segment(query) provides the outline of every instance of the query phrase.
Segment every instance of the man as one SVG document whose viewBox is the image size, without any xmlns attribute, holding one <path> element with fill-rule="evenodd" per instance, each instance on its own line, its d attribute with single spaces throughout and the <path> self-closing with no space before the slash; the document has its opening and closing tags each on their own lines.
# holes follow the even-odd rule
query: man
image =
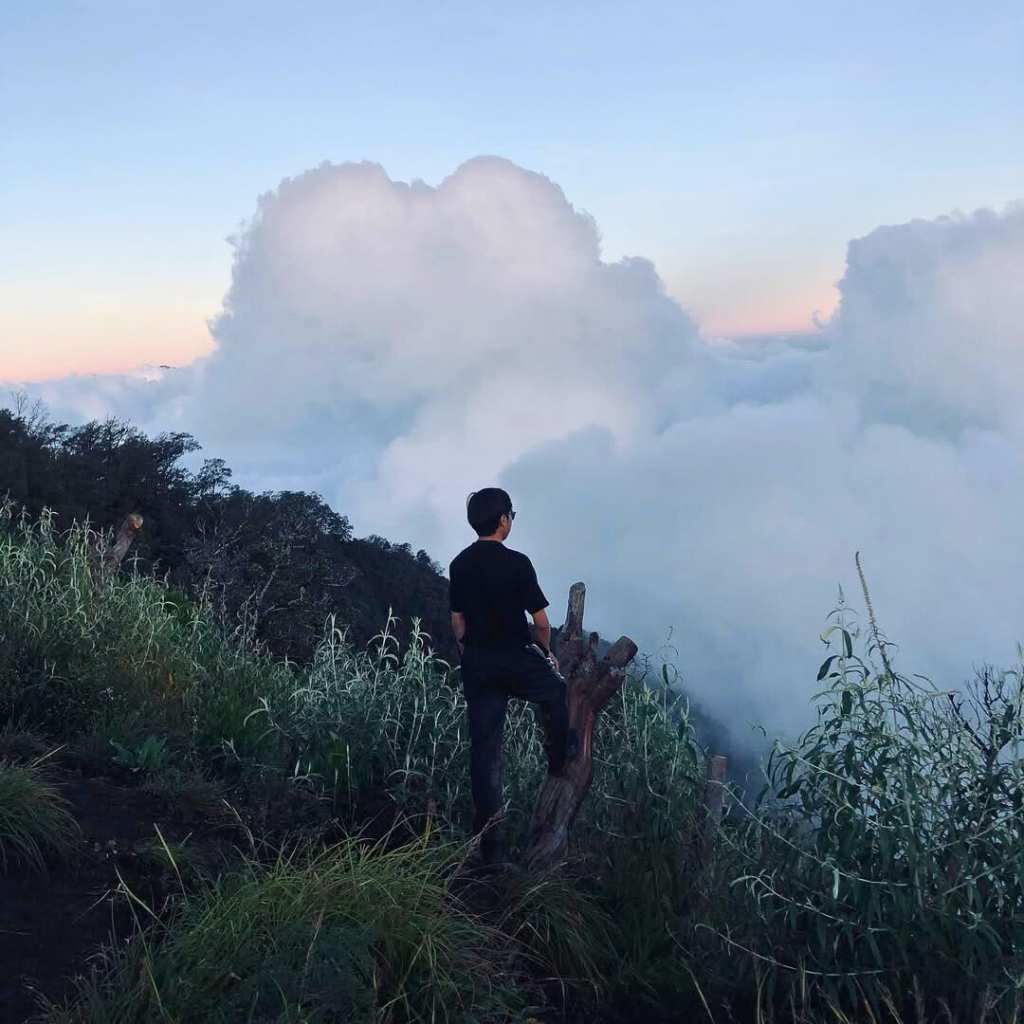
<svg viewBox="0 0 1024 1024">
<path fill-rule="evenodd" d="M 504 546 L 516 515 L 507 492 L 497 487 L 471 493 L 467 502 L 467 518 L 479 538 L 453 559 L 449 571 L 452 626 L 461 657 L 463 686 L 467 702 L 471 750 L 471 781 L 474 806 L 474 833 L 483 832 L 480 855 L 486 864 L 501 860 L 501 841 L 496 824 L 502 801 L 501 747 L 508 700 L 511 696 L 531 701 L 541 709 L 549 774 L 560 774 L 576 743 L 569 730 L 565 686 L 550 648 L 551 627 L 545 610 L 548 605 L 529 557 Z M 532 639 L 525 612 L 534 620 Z"/>
</svg>

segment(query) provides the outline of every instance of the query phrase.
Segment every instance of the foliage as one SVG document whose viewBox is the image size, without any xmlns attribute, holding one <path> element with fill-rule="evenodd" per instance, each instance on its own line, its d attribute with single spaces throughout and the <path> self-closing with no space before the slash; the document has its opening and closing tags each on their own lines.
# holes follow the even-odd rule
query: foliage
<svg viewBox="0 0 1024 1024">
<path fill-rule="evenodd" d="M 409 815 L 423 814 L 429 808 L 452 828 L 459 829 L 471 817 L 468 778 L 469 747 L 464 703 L 457 675 L 429 649 L 428 639 L 414 622 L 407 648 L 401 651 L 390 622 L 367 651 L 356 651 L 334 623 L 300 684 L 281 701 L 262 699 L 253 714 L 291 750 L 295 773 L 331 795 L 336 807 L 354 806 L 362 792 L 384 790 Z M 678 834 L 690 824 L 701 768 L 683 705 L 632 680 L 602 720 L 600 753 L 595 766 L 595 796 L 585 804 L 576 832 L 586 844 L 602 835 L 624 841 L 645 836 Z M 516 703 L 509 708 L 504 745 L 504 778 L 509 820 L 520 836 L 546 768 L 539 727 L 529 706 Z"/>
<path fill-rule="evenodd" d="M 48 857 L 68 858 L 76 848 L 80 830 L 65 801 L 46 777 L 43 765 L 37 760 L 26 765 L 0 760 L 0 867 L 6 870 L 10 861 L 16 860 L 43 871 Z"/>
<path fill-rule="evenodd" d="M 0 636 L 0 716 L 67 739 L 85 733 L 131 748 L 142 744 L 148 735 L 162 736 L 169 747 L 213 752 L 227 739 L 240 754 L 252 754 L 259 745 L 258 732 L 245 721 L 258 696 L 290 687 L 291 669 L 267 657 L 243 638 L 231 638 L 196 603 L 176 604 L 165 586 L 140 574 L 122 575 L 97 587 L 93 570 L 106 539 L 77 524 L 62 536 L 55 531 L 51 515 L 32 523 L 9 503 L 0 504 Z"/>
<path fill-rule="evenodd" d="M 165 770 L 170 760 L 165 738 L 149 735 L 136 747 L 126 747 L 115 742 L 112 744 L 116 751 L 114 763 L 135 773 L 151 774 Z"/>
<path fill-rule="evenodd" d="M 944 1006 L 957 1019 L 980 1017 L 997 1008 L 1011 1015 L 1024 981 L 1024 825 L 1020 812 L 1024 783 L 1020 744 L 1024 736 L 1022 670 L 998 673 L 986 668 L 964 691 L 941 690 L 924 680 L 899 675 L 893 668 L 890 648 L 873 621 L 865 658 L 854 653 L 857 634 L 841 601 L 823 638 L 833 649 L 818 673 L 817 723 L 792 744 L 776 743 L 767 765 L 767 785 L 732 841 L 746 868 L 731 878 L 735 916 L 720 936 L 733 953 L 746 951 L 760 970 L 766 995 L 786 998 L 811 986 L 819 1005 L 846 1009 L 867 1006 L 876 1015 Z"/>
<path fill-rule="evenodd" d="M 505 1021 L 517 1019 L 526 1008 L 511 973 L 512 948 L 508 938 L 469 914 L 452 893 L 447 880 L 460 851 L 433 844 L 426 835 L 417 843 L 392 849 L 351 839 L 327 849 L 299 848 L 280 854 L 267 866 L 252 858 L 242 869 L 183 898 L 179 911 L 170 920 L 146 925 L 149 909 L 138 906 L 140 929 L 125 952 L 111 951 L 104 969 L 79 982 L 76 1000 L 63 1007 L 50 1007 L 48 1018 L 54 1024 L 77 1021 L 98 1024 L 137 1020 L 234 1022 L 240 1020 L 327 1022 L 332 1021 Z"/>
<path fill-rule="evenodd" d="M 429 1012 L 403 986 L 416 975 L 418 991 L 447 990 L 451 1014 L 468 1005 L 467 950 L 499 956 L 496 1006 L 512 1007 L 510 956 L 581 1000 L 596 998 L 670 1017 L 678 1011 L 802 1019 L 1012 1019 L 1024 985 L 1022 763 L 1024 670 L 984 670 L 966 687 L 947 691 L 895 671 L 891 648 L 874 622 L 863 641 L 842 602 L 823 638 L 831 648 L 817 678 L 817 722 L 793 743 L 777 743 L 766 765 L 765 789 L 755 800 L 734 799 L 710 864 L 694 856 L 704 769 L 684 703 L 641 677 L 631 679 L 599 721 L 593 789 L 573 830 L 572 870 L 532 881 L 511 875 L 499 884 L 500 908 L 462 905 L 450 892 L 456 865 L 430 847 L 388 862 L 392 849 L 376 849 L 380 867 L 361 860 L 369 845 L 352 841 L 322 855 L 308 846 L 211 883 L 85 986 L 70 1019 L 125 1020 L 152 1010 L 157 994 L 185 1020 L 213 983 L 194 966 L 211 950 L 241 979 L 223 990 L 287 1020 L 335 1019 L 338 997 L 313 978 L 343 977 L 347 992 L 400 1019 Z M 230 785 L 252 778 L 322 803 L 351 825 L 384 805 L 406 825 L 463 842 L 470 809 L 465 713 L 456 671 L 434 653 L 416 621 L 402 644 L 390 619 L 368 648 L 357 647 L 333 617 L 307 665 L 275 660 L 244 627 L 229 634 L 206 606 L 136 571 L 94 585 L 91 567 L 104 540 L 82 526 L 59 536 L 49 516 L 32 523 L 6 505 L 0 515 L 0 713 L 12 723 L 7 748 L 30 750 L 32 732 L 122 746 L 134 766 L 166 761 L 182 768 L 180 785 L 164 770 L 146 783 L 168 793 L 198 785 L 210 807 Z M 512 707 L 505 746 L 507 814 L 515 852 L 545 766 L 538 731 L 529 708 Z M 390 904 L 378 887 L 374 903 L 319 923 L 312 893 L 327 907 L 357 872 L 387 874 Z M 433 915 L 409 941 L 386 937 L 421 910 Z M 237 920 L 261 937 L 249 949 L 235 944 Z M 177 972 L 196 979 L 177 991 L 166 981 Z M 411 965 L 407 977 L 384 970 L 391 963 Z M 448 960 L 426 938 L 441 934 Z"/>
<path fill-rule="evenodd" d="M 114 419 L 75 427 L 50 422 L 43 408 L 22 403 L 15 412 L 0 409 L 0 493 L 35 519 L 45 513 L 61 530 L 82 522 L 99 531 L 116 529 L 128 512 L 141 512 L 146 523 L 130 557 L 146 573 L 167 574 L 176 588 L 203 590 L 210 605 L 230 628 L 241 622 L 277 656 L 304 662 L 319 641 L 327 613 L 337 611 L 348 624 L 351 638 L 360 645 L 367 643 L 393 608 L 406 624 L 418 614 L 442 651 L 453 653 L 447 622 L 447 584 L 428 554 L 375 537 L 355 539 L 346 517 L 333 511 L 317 494 L 293 491 L 254 494 L 231 483 L 231 471 L 221 459 L 206 459 L 196 471 L 186 467 L 196 461 L 199 444 L 186 433 L 165 433 L 153 438 Z"/>
<path fill-rule="evenodd" d="M 44 758 L 48 751 L 48 745 L 44 739 L 31 731 L 19 729 L 10 725 L 0 731 L 0 760 L 15 761 L 31 761 Z"/>
<path fill-rule="evenodd" d="M 618 966 L 615 962 L 615 924 L 597 897 L 584 890 L 576 879 L 562 872 L 553 872 L 539 876 L 515 872 L 503 879 L 498 891 L 500 909 L 497 920 L 499 929 L 518 943 L 536 970 L 545 978 L 554 979 L 563 987 L 576 990 L 584 998 L 599 998 L 609 990 L 609 977 Z"/>
</svg>

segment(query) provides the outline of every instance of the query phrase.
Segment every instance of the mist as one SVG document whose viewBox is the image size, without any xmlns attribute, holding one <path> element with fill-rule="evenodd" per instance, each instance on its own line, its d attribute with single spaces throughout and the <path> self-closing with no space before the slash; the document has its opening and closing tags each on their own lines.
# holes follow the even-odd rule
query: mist
<svg viewBox="0 0 1024 1024">
<path fill-rule="evenodd" d="M 598 225 L 546 178 L 496 157 L 466 162 L 438 186 L 394 181 L 375 163 L 324 165 L 281 183 L 234 236 L 232 284 L 210 328 L 217 348 L 197 363 L 158 375 L 72 378 L 24 387 L 63 419 L 121 416 L 147 430 L 181 429 L 195 435 L 209 456 L 225 457 L 245 487 L 315 489 L 363 531 L 408 541 L 445 563 L 472 538 L 463 516 L 466 493 L 490 484 L 508 488 L 518 513 L 510 545 L 531 553 L 558 621 L 568 584 L 579 578 L 588 583 L 588 624 L 607 635 L 629 634 L 648 652 L 674 661 L 685 687 L 741 734 L 750 721 L 781 731 L 805 725 L 823 648 L 819 635 L 843 585 L 854 615 L 862 605 L 852 558 L 861 551 L 881 625 L 900 646 L 896 665 L 955 687 L 980 663 L 1012 664 L 1021 638 L 1024 494 L 1024 426 L 1018 394 L 1024 375 L 1024 206 L 887 226 L 850 242 L 836 315 L 811 336 L 731 342 L 705 337 L 644 258 L 604 261 Z"/>
</svg>

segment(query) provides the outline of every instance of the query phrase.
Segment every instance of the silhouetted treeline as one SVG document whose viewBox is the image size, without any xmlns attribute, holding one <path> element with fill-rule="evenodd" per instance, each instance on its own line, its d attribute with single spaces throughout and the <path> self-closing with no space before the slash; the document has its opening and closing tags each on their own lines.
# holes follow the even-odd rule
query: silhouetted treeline
<svg viewBox="0 0 1024 1024">
<path fill-rule="evenodd" d="M 153 437 L 113 419 L 75 427 L 52 423 L 39 408 L 0 411 L 0 490 L 35 517 L 46 507 L 56 514 L 58 528 L 87 519 L 98 529 L 114 528 L 128 512 L 138 511 L 146 518 L 142 535 L 133 552 L 141 569 L 167 576 L 172 585 L 205 593 L 229 625 L 245 620 L 275 654 L 305 661 L 322 635 L 326 616 L 333 611 L 356 644 L 366 644 L 386 623 L 389 606 L 400 619 L 400 634 L 406 634 L 415 615 L 442 656 L 452 657 L 446 580 L 427 554 L 376 536 L 354 539 L 348 519 L 330 508 L 317 494 L 294 491 L 255 494 L 231 483 L 231 471 L 221 459 L 206 459 L 198 471 L 187 470 L 181 460 L 201 447 L 188 433 L 168 433 Z"/>
</svg>

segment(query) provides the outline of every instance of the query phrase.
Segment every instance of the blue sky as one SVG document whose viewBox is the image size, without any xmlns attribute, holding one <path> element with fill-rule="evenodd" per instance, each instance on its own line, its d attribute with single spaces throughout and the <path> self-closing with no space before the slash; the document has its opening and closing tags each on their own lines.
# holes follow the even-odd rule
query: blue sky
<svg viewBox="0 0 1024 1024">
<path fill-rule="evenodd" d="M 548 175 L 599 222 L 607 259 L 627 254 L 652 257 L 669 288 L 712 334 L 806 328 L 815 309 L 830 311 L 848 240 L 883 224 L 1006 203 L 1024 195 L 1024 10 L 1020 3 L 661 3 L 457 4 L 8 2 L 0 24 L 0 159 L 4 182 L 0 208 L 0 377 L 54 375 L 72 369 L 121 369 L 135 362 L 185 360 L 208 344 L 203 318 L 216 312 L 230 275 L 230 250 L 224 241 L 254 209 L 257 195 L 323 161 L 379 161 L 393 178 L 437 183 L 472 155 L 492 152 Z"/>
</svg>

